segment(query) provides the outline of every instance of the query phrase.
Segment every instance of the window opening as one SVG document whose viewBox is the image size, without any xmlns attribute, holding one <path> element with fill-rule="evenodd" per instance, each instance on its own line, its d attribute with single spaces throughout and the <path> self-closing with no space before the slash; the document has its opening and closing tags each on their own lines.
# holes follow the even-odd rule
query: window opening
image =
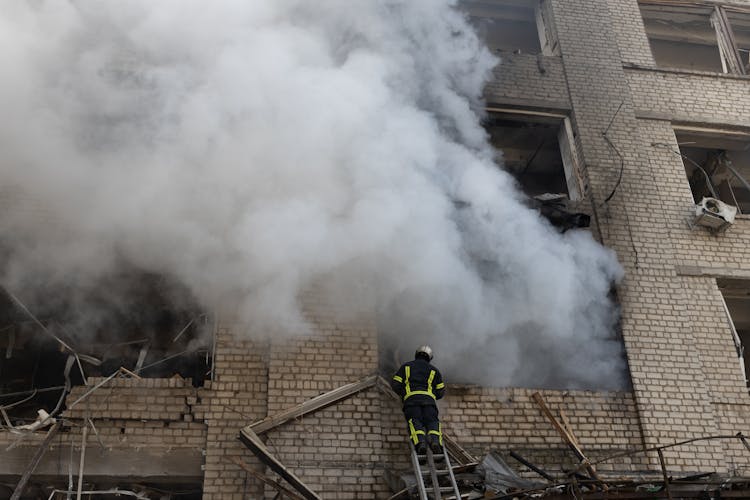
<svg viewBox="0 0 750 500">
<path fill-rule="evenodd" d="M 741 372 L 746 384 L 748 384 L 747 374 L 750 373 L 750 353 L 745 353 L 745 347 L 750 345 L 750 280 L 732 279 L 717 279 L 717 283 L 722 294 L 725 309 L 740 363 Z"/>
<path fill-rule="evenodd" d="M 693 2 L 689 4 L 671 3 L 665 4 L 658 1 L 641 0 L 640 7 L 645 29 L 656 65 L 661 67 L 737 74 L 744 75 L 748 73 L 748 50 L 750 46 L 750 13 L 724 6 L 708 4 L 697 4 Z"/>
<path fill-rule="evenodd" d="M 13 426 L 35 420 L 39 409 L 50 412 L 55 408 L 64 388 L 66 367 L 71 353 L 60 344 L 50 333 L 74 349 L 79 358 L 67 371 L 72 385 L 84 384 L 84 376 L 106 377 L 123 367 L 145 378 L 166 378 L 177 376 L 191 379 L 194 386 L 202 386 L 210 369 L 210 348 L 212 323 L 185 287 L 165 276 L 129 269 L 110 275 L 87 287 L 51 287 L 34 296 L 20 298 L 0 289 L 0 407 L 29 398 L 8 411 Z M 19 300 L 47 331 L 47 332 L 20 306 Z"/>
<path fill-rule="evenodd" d="M 555 45 L 549 30 L 537 28 L 544 25 L 544 16 L 536 2 L 520 0 L 460 0 L 458 7 L 467 14 L 478 35 L 493 52 L 510 51 L 517 53 L 536 54 L 542 53 L 545 46 L 545 54 Z"/>
<path fill-rule="evenodd" d="M 750 135 L 741 133 L 731 134 L 713 133 L 709 131 L 693 130 L 686 128 L 682 130 L 676 127 L 675 131 L 687 176 L 695 202 L 698 203 L 705 197 L 717 198 L 723 202 L 736 207 L 741 214 L 750 214 L 750 186 L 747 181 L 750 177 Z"/>
<path fill-rule="evenodd" d="M 497 150 L 496 163 L 513 175 L 522 191 L 532 200 L 531 205 L 537 208 L 554 225 L 563 231 L 577 227 L 588 227 L 591 218 L 587 214 L 576 212 L 581 196 L 578 161 L 573 130 L 570 120 L 564 115 L 532 111 L 491 108 L 485 124 L 492 146 Z"/>
</svg>

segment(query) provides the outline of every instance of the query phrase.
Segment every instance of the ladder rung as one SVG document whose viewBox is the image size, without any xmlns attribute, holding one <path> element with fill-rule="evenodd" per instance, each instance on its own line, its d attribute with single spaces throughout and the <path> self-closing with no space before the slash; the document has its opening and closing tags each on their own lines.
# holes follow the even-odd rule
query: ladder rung
<svg viewBox="0 0 750 500">
<path fill-rule="evenodd" d="M 436 470 L 435 473 L 439 476 L 446 476 L 450 474 L 450 471 L 446 470 Z M 420 470 L 420 471 L 423 476 L 432 474 L 429 470 Z"/>
<path fill-rule="evenodd" d="M 440 487 L 439 489 L 441 493 L 449 493 L 454 491 L 453 487 L 451 486 L 448 486 L 444 487 Z M 427 487 L 425 489 L 427 492 L 431 492 L 435 489 L 432 487 Z"/>
</svg>

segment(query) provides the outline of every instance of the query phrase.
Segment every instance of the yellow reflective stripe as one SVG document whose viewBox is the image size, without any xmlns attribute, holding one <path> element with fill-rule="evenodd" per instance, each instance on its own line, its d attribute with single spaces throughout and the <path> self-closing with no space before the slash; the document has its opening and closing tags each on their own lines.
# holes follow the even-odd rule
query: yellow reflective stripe
<svg viewBox="0 0 750 500">
<path fill-rule="evenodd" d="M 411 390 L 409 378 L 410 378 L 410 367 L 406 365 L 405 370 L 405 378 L 404 382 L 405 386 L 405 394 L 403 400 L 406 400 L 410 397 L 414 395 L 426 395 L 436 399 L 436 397 L 432 390 L 432 383 L 435 376 L 435 370 L 432 370 L 428 379 L 428 386 L 426 391 L 419 391 L 421 390 L 413 391 Z"/>
<path fill-rule="evenodd" d="M 410 436 L 414 445 L 417 445 L 419 441 L 418 435 L 425 435 L 424 431 L 415 429 L 412 419 L 409 419 L 408 423 L 409 425 Z"/>
<path fill-rule="evenodd" d="M 393 380 L 396 380 L 398 382 L 403 382 L 403 380 L 400 376 L 396 375 L 394 375 L 393 378 Z"/>
<path fill-rule="evenodd" d="M 443 389 L 445 386 L 446 385 L 442 382 L 438 384 L 434 387 L 439 390 L 439 389 Z"/>
<path fill-rule="evenodd" d="M 442 432 L 442 423 L 438 423 L 438 430 L 431 430 L 427 433 L 429 434 L 438 436 L 438 440 L 440 445 L 442 446 L 443 445 Z"/>
<path fill-rule="evenodd" d="M 406 399 L 411 396 L 416 395 L 425 395 L 430 396 L 434 398 L 435 397 L 433 393 L 432 392 L 424 391 L 412 391 L 403 399 Z"/>
</svg>

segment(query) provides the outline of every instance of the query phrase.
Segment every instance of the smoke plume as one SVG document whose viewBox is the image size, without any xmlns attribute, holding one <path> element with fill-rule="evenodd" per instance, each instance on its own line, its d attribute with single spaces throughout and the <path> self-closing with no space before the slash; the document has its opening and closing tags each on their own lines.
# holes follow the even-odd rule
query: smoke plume
<svg viewBox="0 0 750 500">
<path fill-rule="evenodd" d="M 409 354 L 419 344 L 431 342 L 447 378 L 497 386 L 522 385 L 613 388 L 623 385 L 624 364 L 620 342 L 612 337 L 618 313 L 607 294 L 622 272 L 613 253 L 599 246 L 586 231 L 560 234 L 525 205 L 512 177 L 496 165 L 481 122 L 481 91 L 497 61 L 482 45 L 452 0 L 310 1 L 303 0 L 227 1 L 172 0 L 119 2 L 31 0 L 4 4 L 0 17 L 0 102 L 5 118 L 0 124 L 0 171 L 3 286 L 27 298 L 55 284 L 71 291 L 97 283 L 122 264 L 174 277 L 207 309 L 231 298 L 240 302 L 239 314 L 259 331 L 277 324 L 305 326 L 297 301 L 300 291 L 317 282 L 353 310 L 376 310 L 384 342 Z"/>
</svg>

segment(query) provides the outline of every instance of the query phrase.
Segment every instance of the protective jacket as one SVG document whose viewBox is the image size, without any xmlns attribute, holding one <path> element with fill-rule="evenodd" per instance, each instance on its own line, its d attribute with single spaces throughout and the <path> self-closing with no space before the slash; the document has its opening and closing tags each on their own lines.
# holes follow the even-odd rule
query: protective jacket
<svg viewBox="0 0 750 500">
<path fill-rule="evenodd" d="M 440 371 L 424 359 L 420 357 L 402 365 L 391 380 L 391 387 L 402 399 L 404 407 L 414 405 L 434 405 L 436 400 L 443 397 L 445 388 Z"/>
</svg>

